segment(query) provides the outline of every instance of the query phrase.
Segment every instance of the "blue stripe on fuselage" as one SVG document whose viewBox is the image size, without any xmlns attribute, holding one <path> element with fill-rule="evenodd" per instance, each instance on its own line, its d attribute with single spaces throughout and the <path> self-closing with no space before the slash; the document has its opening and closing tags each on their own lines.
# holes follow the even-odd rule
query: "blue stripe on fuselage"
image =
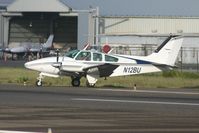
<svg viewBox="0 0 199 133">
<path fill-rule="evenodd" d="M 116 55 L 119 57 L 125 58 L 128 59 L 135 60 L 137 64 L 154 64 L 152 62 L 141 60 L 128 57 L 120 56 Z"/>
<path fill-rule="evenodd" d="M 141 60 L 133 59 L 134 60 L 138 63 L 136 64 L 153 64 L 150 62 Z"/>
</svg>

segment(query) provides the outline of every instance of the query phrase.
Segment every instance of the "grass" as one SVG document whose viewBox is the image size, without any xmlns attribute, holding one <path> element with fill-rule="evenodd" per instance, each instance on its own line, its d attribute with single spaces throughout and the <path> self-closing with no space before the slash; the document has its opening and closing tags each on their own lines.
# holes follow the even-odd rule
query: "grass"
<svg viewBox="0 0 199 133">
<path fill-rule="evenodd" d="M 148 76 L 144 75 L 123 77 L 111 78 L 109 78 L 108 81 L 105 82 L 100 80 L 98 83 L 100 83 L 96 86 L 103 86 L 116 87 L 133 88 L 133 87 L 135 83 L 138 88 L 184 88 L 186 87 L 191 88 L 195 88 L 199 87 L 199 78 L 195 79 L 186 78 L 180 77 L 162 77 L 164 76 L 157 74 L 158 75 L 153 74 L 155 75 Z"/>
<path fill-rule="evenodd" d="M 199 88 L 199 73 L 182 72 L 176 71 L 168 71 L 168 72 L 149 74 L 120 77 L 115 77 L 109 78 L 108 76 L 106 81 L 104 78 L 100 78 L 96 84 L 96 87 L 100 87 L 127 88 L 133 88 L 134 84 L 136 84 L 137 88 L 188 88 Z M 11 84 L 24 85 L 24 83 L 27 85 L 34 85 L 39 73 L 25 69 L 26 68 L 0 68 L 0 84 Z M 70 77 L 66 77 L 54 78 L 45 77 L 44 80 L 44 85 L 47 86 L 71 86 L 71 81 Z M 82 78 L 81 81 L 81 86 L 85 86 L 86 82 L 86 78 Z"/>
</svg>

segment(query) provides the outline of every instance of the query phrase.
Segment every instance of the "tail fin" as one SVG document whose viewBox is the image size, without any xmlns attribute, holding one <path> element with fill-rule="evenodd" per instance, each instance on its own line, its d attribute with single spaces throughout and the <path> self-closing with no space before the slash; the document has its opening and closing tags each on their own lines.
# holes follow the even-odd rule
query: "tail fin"
<svg viewBox="0 0 199 133">
<path fill-rule="evenodd" d="M 147 60 L 148 60 L 155 63 L 160 64 L 171 66 L 174 66 L 180 49 L 182 45 L 183 40 L 182 36 L 172 36 L 172 35 L 168 37 L 151 55 L 147 56 Z"/>
<path fill-rule="evenodd" d="M 51 34 L 46 42 L 46 43 L 43 44 L 43 47 L 46 48 L 50 48 L 52 46 L 53 42 L 54 35 Z"/>
</svg>

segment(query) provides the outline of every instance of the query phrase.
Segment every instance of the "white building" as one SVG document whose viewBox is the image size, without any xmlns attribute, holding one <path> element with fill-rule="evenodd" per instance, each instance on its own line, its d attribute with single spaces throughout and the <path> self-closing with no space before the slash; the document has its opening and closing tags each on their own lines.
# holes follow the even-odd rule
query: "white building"
<svg viewBox="0 0 199 133">
<path fill-rule="evenodd" d="M 179 60 L 186 64 L 198 64 L 199 52 L 199 17 L 185 17 L 153 16 L 124 16 L 118 17 L 100 17 L 100 25 L 101 43 L 102 45 L 107 43 L 115 48 L 115 53 L 138 55 L 147 55 L 151 53 L 157 46 L 163 42 L 165 38 L 171 34 L 175 34 L 184 35 L 185 37 L 182 48 L 182 51 L 179 56 Z"/>
</svg>

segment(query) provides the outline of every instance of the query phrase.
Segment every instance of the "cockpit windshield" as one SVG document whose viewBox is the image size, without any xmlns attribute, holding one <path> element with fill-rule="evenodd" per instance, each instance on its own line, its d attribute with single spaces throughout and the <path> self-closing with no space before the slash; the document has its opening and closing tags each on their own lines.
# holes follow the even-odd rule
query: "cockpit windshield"
<svg viewBox="0 0 199 133">
<path fill-rule="evenodd" d="M 77 50 L 72 50 L 66 53 L 65 56 L 67 57 L 74 58 L 77 54 L 79 51 L 80 50 L 75 49 Z"/>
</svg>

